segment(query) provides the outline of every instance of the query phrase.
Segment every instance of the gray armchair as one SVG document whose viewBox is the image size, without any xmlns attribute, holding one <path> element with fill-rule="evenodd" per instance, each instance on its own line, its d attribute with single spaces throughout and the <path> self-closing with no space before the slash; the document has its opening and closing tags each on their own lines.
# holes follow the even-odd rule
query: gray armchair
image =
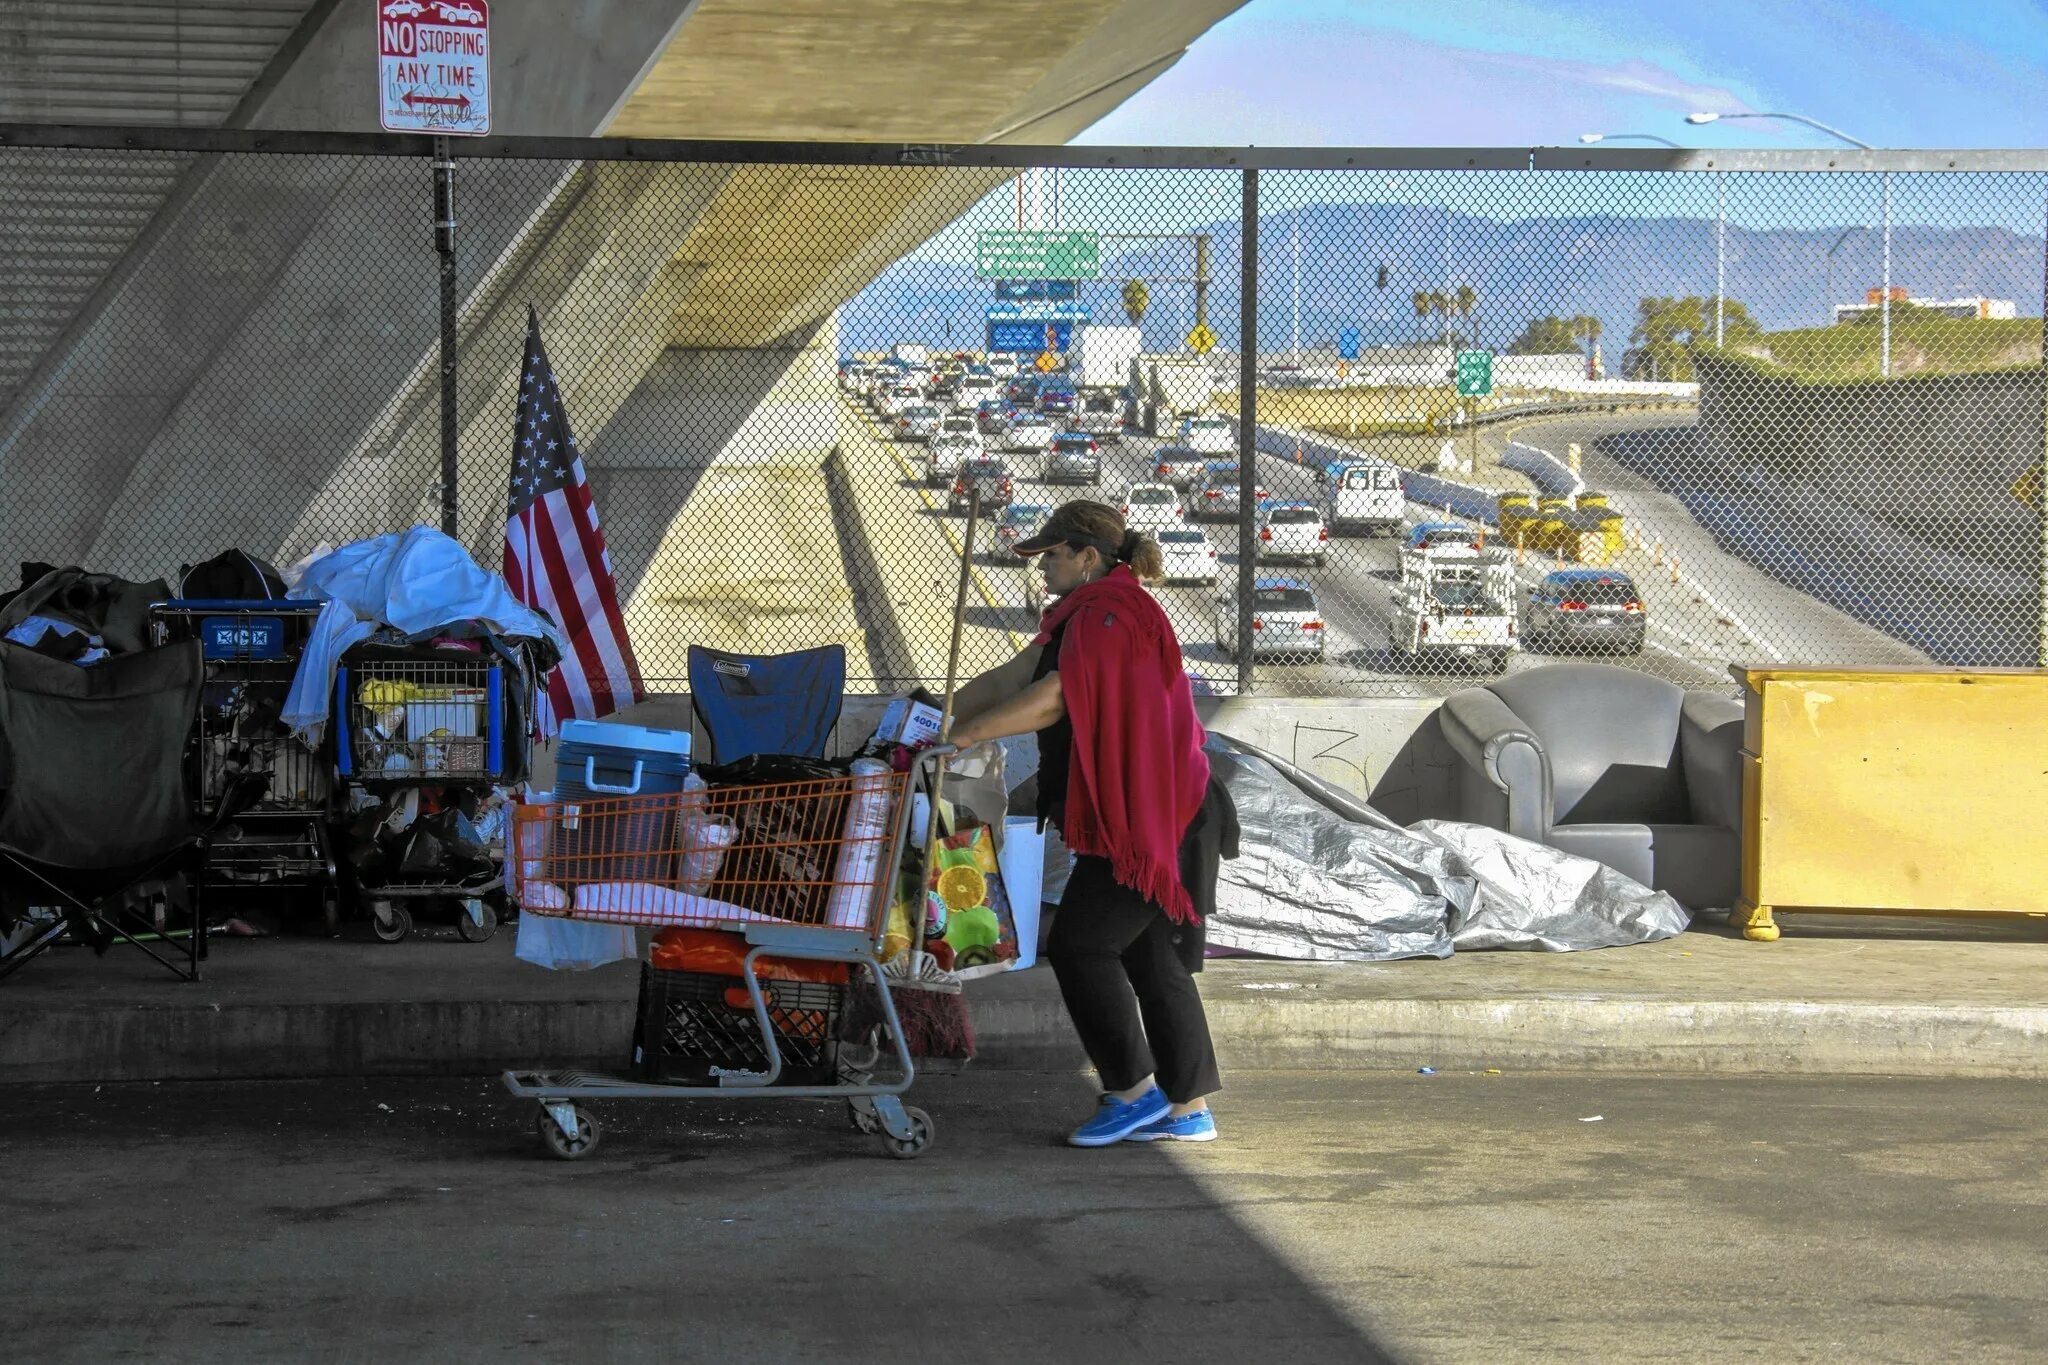
<svg viewBox="0 0 2048 1365">
<path fill-rule="evenodd" d="M 1529 670 L 1451 695 L 1442 706 L 1442 731 L 1463 762 L 1457 770 L 1459 818 L 1599 861 L 1698 910 L 1733 905 L 1739 882 L 1743 706 L 1718 692 L 1690 691 L 1633 670 L 1598 664 L 1558 664 Z"/>
</svg>

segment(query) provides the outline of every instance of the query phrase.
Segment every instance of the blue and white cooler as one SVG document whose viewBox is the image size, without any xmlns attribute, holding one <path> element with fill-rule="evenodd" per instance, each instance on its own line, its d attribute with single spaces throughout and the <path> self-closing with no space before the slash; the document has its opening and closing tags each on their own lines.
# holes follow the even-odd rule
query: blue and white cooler
<svg viewBox="0 0 2048 1365">
<path fill-rule="evenodd" d="M 552 881 L 667 881 L 673 876 L 677 807 L 671 798 L 684 791 L 691 772 L 691 733 L 573 719 L 563 724 L 557 745 L 554 801 L 561 810 L 551 862 Z M 596 802 L 595 818 L 578 819 L 573 808 Z"/>
</svg>

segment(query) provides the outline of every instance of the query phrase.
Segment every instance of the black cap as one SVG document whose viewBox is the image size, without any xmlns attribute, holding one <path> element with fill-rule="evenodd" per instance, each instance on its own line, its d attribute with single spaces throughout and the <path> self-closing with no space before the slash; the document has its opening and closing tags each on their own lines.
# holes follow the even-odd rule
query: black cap
<svg viewBox="0 0 2048 1365">
<path fill-rule="evenodd" d="M 1036 534 L 1015 543 L 1012 551 L 1019 556 L 1034 556 L 1064 543 L 1078 547 L 1095 546 L 1108 561 L 1116 559 L 1117 546 L 1106 544 L 1082 525 L 1080 518 L 1071 511 L 1073 504 L 1067 504 L 1055 510 Z"/>
</svg>

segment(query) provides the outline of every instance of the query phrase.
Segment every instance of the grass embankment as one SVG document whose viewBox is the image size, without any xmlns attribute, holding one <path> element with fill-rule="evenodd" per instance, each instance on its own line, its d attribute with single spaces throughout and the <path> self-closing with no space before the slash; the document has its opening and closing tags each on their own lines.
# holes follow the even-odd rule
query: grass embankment
<svg viewBox="0 0 2048 1365">
<path fill-rule="evenodd" d="M 1259 390 L 1258 415 L 1261 423 L 1302 429 L 1333 437 L 1422 436 L 1456 430 L 1450 420 L 1459 406 L 1482 413 L 1561 397 L 1552 391 L 1527 389 L 1499 390 L 1485 399 L 1459 398 L 1446 387 L 1379 387 L 1357 386 L 1348 388 Z M 1220 392 L 1212 402 L 1219 410 L 1230 411 L 1236 404 L 1236 392 Z"/>
<path fill-rule="evenodd" d="M 2039 364 L 2041 360 L 2041 319 L 1967 319 L 1912 317 L 1893 319 L 1892 375 L 1984 372 Z M 1881 378 L 1882 327 L 1872 322 L 1768 333 L 1746 351 L 1808 380 L 1861 380 Z"/>
</svg>

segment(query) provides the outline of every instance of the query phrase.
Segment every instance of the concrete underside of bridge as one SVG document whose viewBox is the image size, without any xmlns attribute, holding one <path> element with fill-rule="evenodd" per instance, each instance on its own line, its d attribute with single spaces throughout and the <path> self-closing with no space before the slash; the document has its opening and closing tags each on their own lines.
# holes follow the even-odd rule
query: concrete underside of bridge
<svg viewBox="0 0 2048 1365">
<path fill-rule="evenodd" d="M 0 418 L 0 557 L 70 561 L 148 577 L 233 544 L 273 555 L 433 517 L 439 468 L 436 264 L 429 231 L 429 166 L 420 158 L 202 157 L 184 164 L 135 240 L 25 377 Z M 482 559 L 494 561 L 525 311 L 537 310 L 615 540 L 636 612 L 656 634 L 693 628 L 688 615 L 656 621 L 703 565 L 676 560 L 682 521 L 732 522 L 691 502 L 729 496 L 705 470 L 746 466 L 818 470 L 834 439 L 832 310 L 1000 182 L 1000 173 L 971 169 L 468 161 L 459 164 L 462 528 Z M 934 0 L 851 7 L 828 0 L 582 0 L 500 0 L 492 8 L 497 132 L 731 138 L 1063 142 L 1142 87 L 1242 0 L 1021 0 L 1001 6 Z M 372 28 L 363 6 L 317 1 L 225 122 L 257 128 L 374 128 Z M 91 177 L 92 158 L 70 157 L 65 173 Z"/>
</svg>

